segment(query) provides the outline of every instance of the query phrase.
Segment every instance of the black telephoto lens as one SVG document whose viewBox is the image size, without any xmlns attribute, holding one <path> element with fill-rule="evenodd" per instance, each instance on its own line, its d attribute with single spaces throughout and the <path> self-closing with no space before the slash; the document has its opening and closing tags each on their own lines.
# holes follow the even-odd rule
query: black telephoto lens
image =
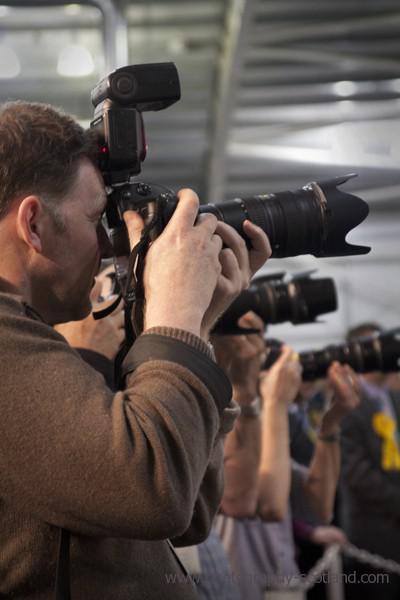
<svg viewBox="0 0 400 600">
<path fill-rule="evenodd" d="M 314 322 L 319 315 L 337 310 L 337 296 L 334 281 L 330 278 L 311 279 L 310 275 L 315 271 L 309 271 L 294 275 L 287 281 L 283 280 L 285 273 L 278 273 L 255 278 L 248 289 L 243 291 L 222 316 L 215 327 L 213 333 L 229 335 L 243 333 L 242 329 L 238 327 L 237 322 L 240 317 L 249 311 L 252 311 L 261 317 L 265 324 L 273 324 L 287 322 L 297 324 Z"/>
<path fill-rule="evenodd" d="M 312 381 L 326 376 L 326 372 L 333 361 L 337 361 L 342 364 L 349 364 L 357 373 L 367 373 L 377 371 L 384 373 L 394 372 L 400 369 L 400 327 L 357 339 L 341 345 L 331 345 L 319 351 L 300 352 L 300 362 L 303 368 L 302 377 L 304 381 Z M 267 347 L 271 349 L 268 355 L 264 368 L 269 368 L 279 355 L 278 344 L 282 343 L 275 340 L 267 340 Z"/>
<path fill-rule="evenodd" d="M 308 254 L 312 254 L 317 257 L 334 257 L 369 253 L 370 247 L 348 244 L 345 239 L 348 232 L 366 218 L 369 211 L 367 203 L 357 196 L 343 192 L 336 187 L 352 176 L 347 176 L 327 182 L 312 183 L 294 192 L 283 192 L 229 201 L 217 204 L 207 204 L 200 206 L 199 213 L 212 213 L 220 220 L 232 226 L 242 237 L 246 238 L 242 226 L 244 221 L 248 219 L 260 227 L 268 236 L 272 250 L 272 257 L 279 258 Z M 109 198 L 109 203 L 117 204 L 121 223 L 124 210 L 139 210 L 147 224 L 150 214 L 153 221 L 150 235 L 153 240 L 161 233 L 173 214 L 177 204 L 176 194 L 163 186 L 139 182 L 115 188 Z"/>
<path fill-rule="evenodd" d="M 224 203 L 203 205 L 199 212 L 211 212 L 241 233 L 243 221 L 247 218 L 262 228 L 268 235 L 272 250 L 272 257 L 280 258 L 312 253 L 315 257 L 327 257 L 363 254 L 369 252 L 369 247 L 348 244 L 345 240 L 347 233 L 367 217 L 369 210 L 367 203 L 357 196 L 341 191 L 337 187 L 355 175 L 349 175 L 322 182 L 313 182 L 295 191 L 288 191 L 235 199 Z"/>
</svg>

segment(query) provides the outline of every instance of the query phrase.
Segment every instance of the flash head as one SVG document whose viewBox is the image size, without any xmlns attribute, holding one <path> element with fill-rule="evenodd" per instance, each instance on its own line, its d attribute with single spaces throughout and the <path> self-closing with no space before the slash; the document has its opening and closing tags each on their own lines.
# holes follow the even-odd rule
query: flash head
<svg viewBox="0 0 400 600">
<path fill-rule="evenodd" d="M 148 111 L 157 111 L 166 108 L 180 99 L 181 95 L 179 77 L 175 64 L 171 62 L 157 63 L 137 65 L 130 65 L 117 69 L 101 80 L 91 92 L 91 103 L 96 107 L 106 100 L 117 103 L 121 106 L 132 107 L 141 112 Z"/>
</svg>

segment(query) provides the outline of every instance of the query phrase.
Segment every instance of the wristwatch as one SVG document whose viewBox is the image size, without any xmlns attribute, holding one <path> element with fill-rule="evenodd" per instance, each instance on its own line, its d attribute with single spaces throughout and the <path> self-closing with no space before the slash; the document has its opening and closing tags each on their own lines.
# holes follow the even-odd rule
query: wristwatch
<svg viewBox="0 0 400 600">
<path fill-rule="evenodd" d="M 319 433 L 318 432 L 317 439 L 323 442 L 330 443 L 335 443 L 340 441 L 340 431 L 336 431 L 338 432 L 326 435 Z"/>
<path fill-rule="evenodd" d="M 260 415 L 261 411 L 261 404 L 260 397 L 256 396 L 254 399 L 250 404 L 242 405 L 240 405 L 240 416 L 249 417 L 257 417 Z"/>
</svg>

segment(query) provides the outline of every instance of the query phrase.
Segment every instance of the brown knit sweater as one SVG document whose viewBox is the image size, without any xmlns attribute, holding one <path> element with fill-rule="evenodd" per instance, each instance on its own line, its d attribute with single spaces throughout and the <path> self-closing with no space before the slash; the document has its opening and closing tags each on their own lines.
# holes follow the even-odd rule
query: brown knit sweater
<svg viewBox="0 0 400 600">
<path fill-rule="evenodd" d="M 178 537 L 181 544 L 199 542 L 206 536 L 222 493 L 222 444 L 219 434 L 222 415 L 230 400 L 230 385 L 224 375 L 207 355 L 200 339 L 183 331 L 156 330 L 139 338 L 128 354 L 125 363 L 126 389 L 115 394 L 106 386 L 103 377 L 85 363 L 57 332 L 34 315 L 16 296 L 0 293 L 0 598 L 53 599 L 59 530 L 60 526 L 71 531 L 71 578 L 72 600 L 188 600 L 197 597 L 192 585 L 184 580 L 183 572 L 165 539 Z"/>
</svg>

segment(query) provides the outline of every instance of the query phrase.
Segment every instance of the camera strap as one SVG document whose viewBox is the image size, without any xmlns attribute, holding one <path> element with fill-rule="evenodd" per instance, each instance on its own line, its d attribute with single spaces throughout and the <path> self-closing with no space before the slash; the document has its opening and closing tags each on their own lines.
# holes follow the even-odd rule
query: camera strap
<svg viewBox="0 0 400 600">
<path fill-rule="evenodd" d="M 70 532 L 61 528 L 59 540 L 59 547 L 56 571 L 55 594 L 55 600 L 71 600 L 70 581 L 70 555 L 69 551 L 70 543 Z"/>
<path fill-rule="evenodd" d="M 122 299 L 122 294 L 120 293 L 114 302 L 113 302 L 106 308 L 92 313 L 94 319 L 97 320 L 101 319 L 107 316 L 113 312 L 121 301 Z"/>
<path fill-rule="evenodd" d="M 142 332 L 143 328 L 144 289 L 143 279 L 145 259 L 150 243 L 150 231 L 148 227 L 144 227 L 140 240 L 132 250 L 130 255 L 128 267 L 128 275 L 125 287 L 122 294 L 125 304 L 125 311 L 129 310 L 129 324 L 127 334 L 128 341 L 132 344 L 138 335 Z"/>
<path fill-rule="evenodd" d="M 115 359 L 115 380 L 120 388 L 121 379 L 121 368 L 124 358 L 136 339 L 143 330 L 144 306 L 145 299 L 143 278 L 145 263 L 145 259 L 150 243 L 150 232 L 154 224 L 154 218 L 151 223 L 143 229 L 140 241 L 136 245 L 132 250 L 129 258 L 128 271 L 128 278 L 120 296 L 124 299 L 125 307 L 124 306 L 125 329 L 125 339 Z"/>
<path fill-rule="evenodd" d="M 125 339 L 115 359 L 115 363 L 114 378 L 118 388 L 121 382 L 121 368 L 124 358 L 136 339 L 143 332 L 144 321 L 144 309 L 145 299 L 143 279 L 146 255 L 153 237 L 157 235 L 157 231 L 162 229 L 161 224 L 161 218 L 162 212 L 156 203 L 154 212 L 150 221 L 146 224 L 141 233 L 141 238 L 131 251 L 128 263 L 126 280 L 117 299 L 107 308 L 92 314 L 96 320 L 105 317 L 113 312 L 123 298 L 124 304 L 124 313 Z"/>
</svg>

